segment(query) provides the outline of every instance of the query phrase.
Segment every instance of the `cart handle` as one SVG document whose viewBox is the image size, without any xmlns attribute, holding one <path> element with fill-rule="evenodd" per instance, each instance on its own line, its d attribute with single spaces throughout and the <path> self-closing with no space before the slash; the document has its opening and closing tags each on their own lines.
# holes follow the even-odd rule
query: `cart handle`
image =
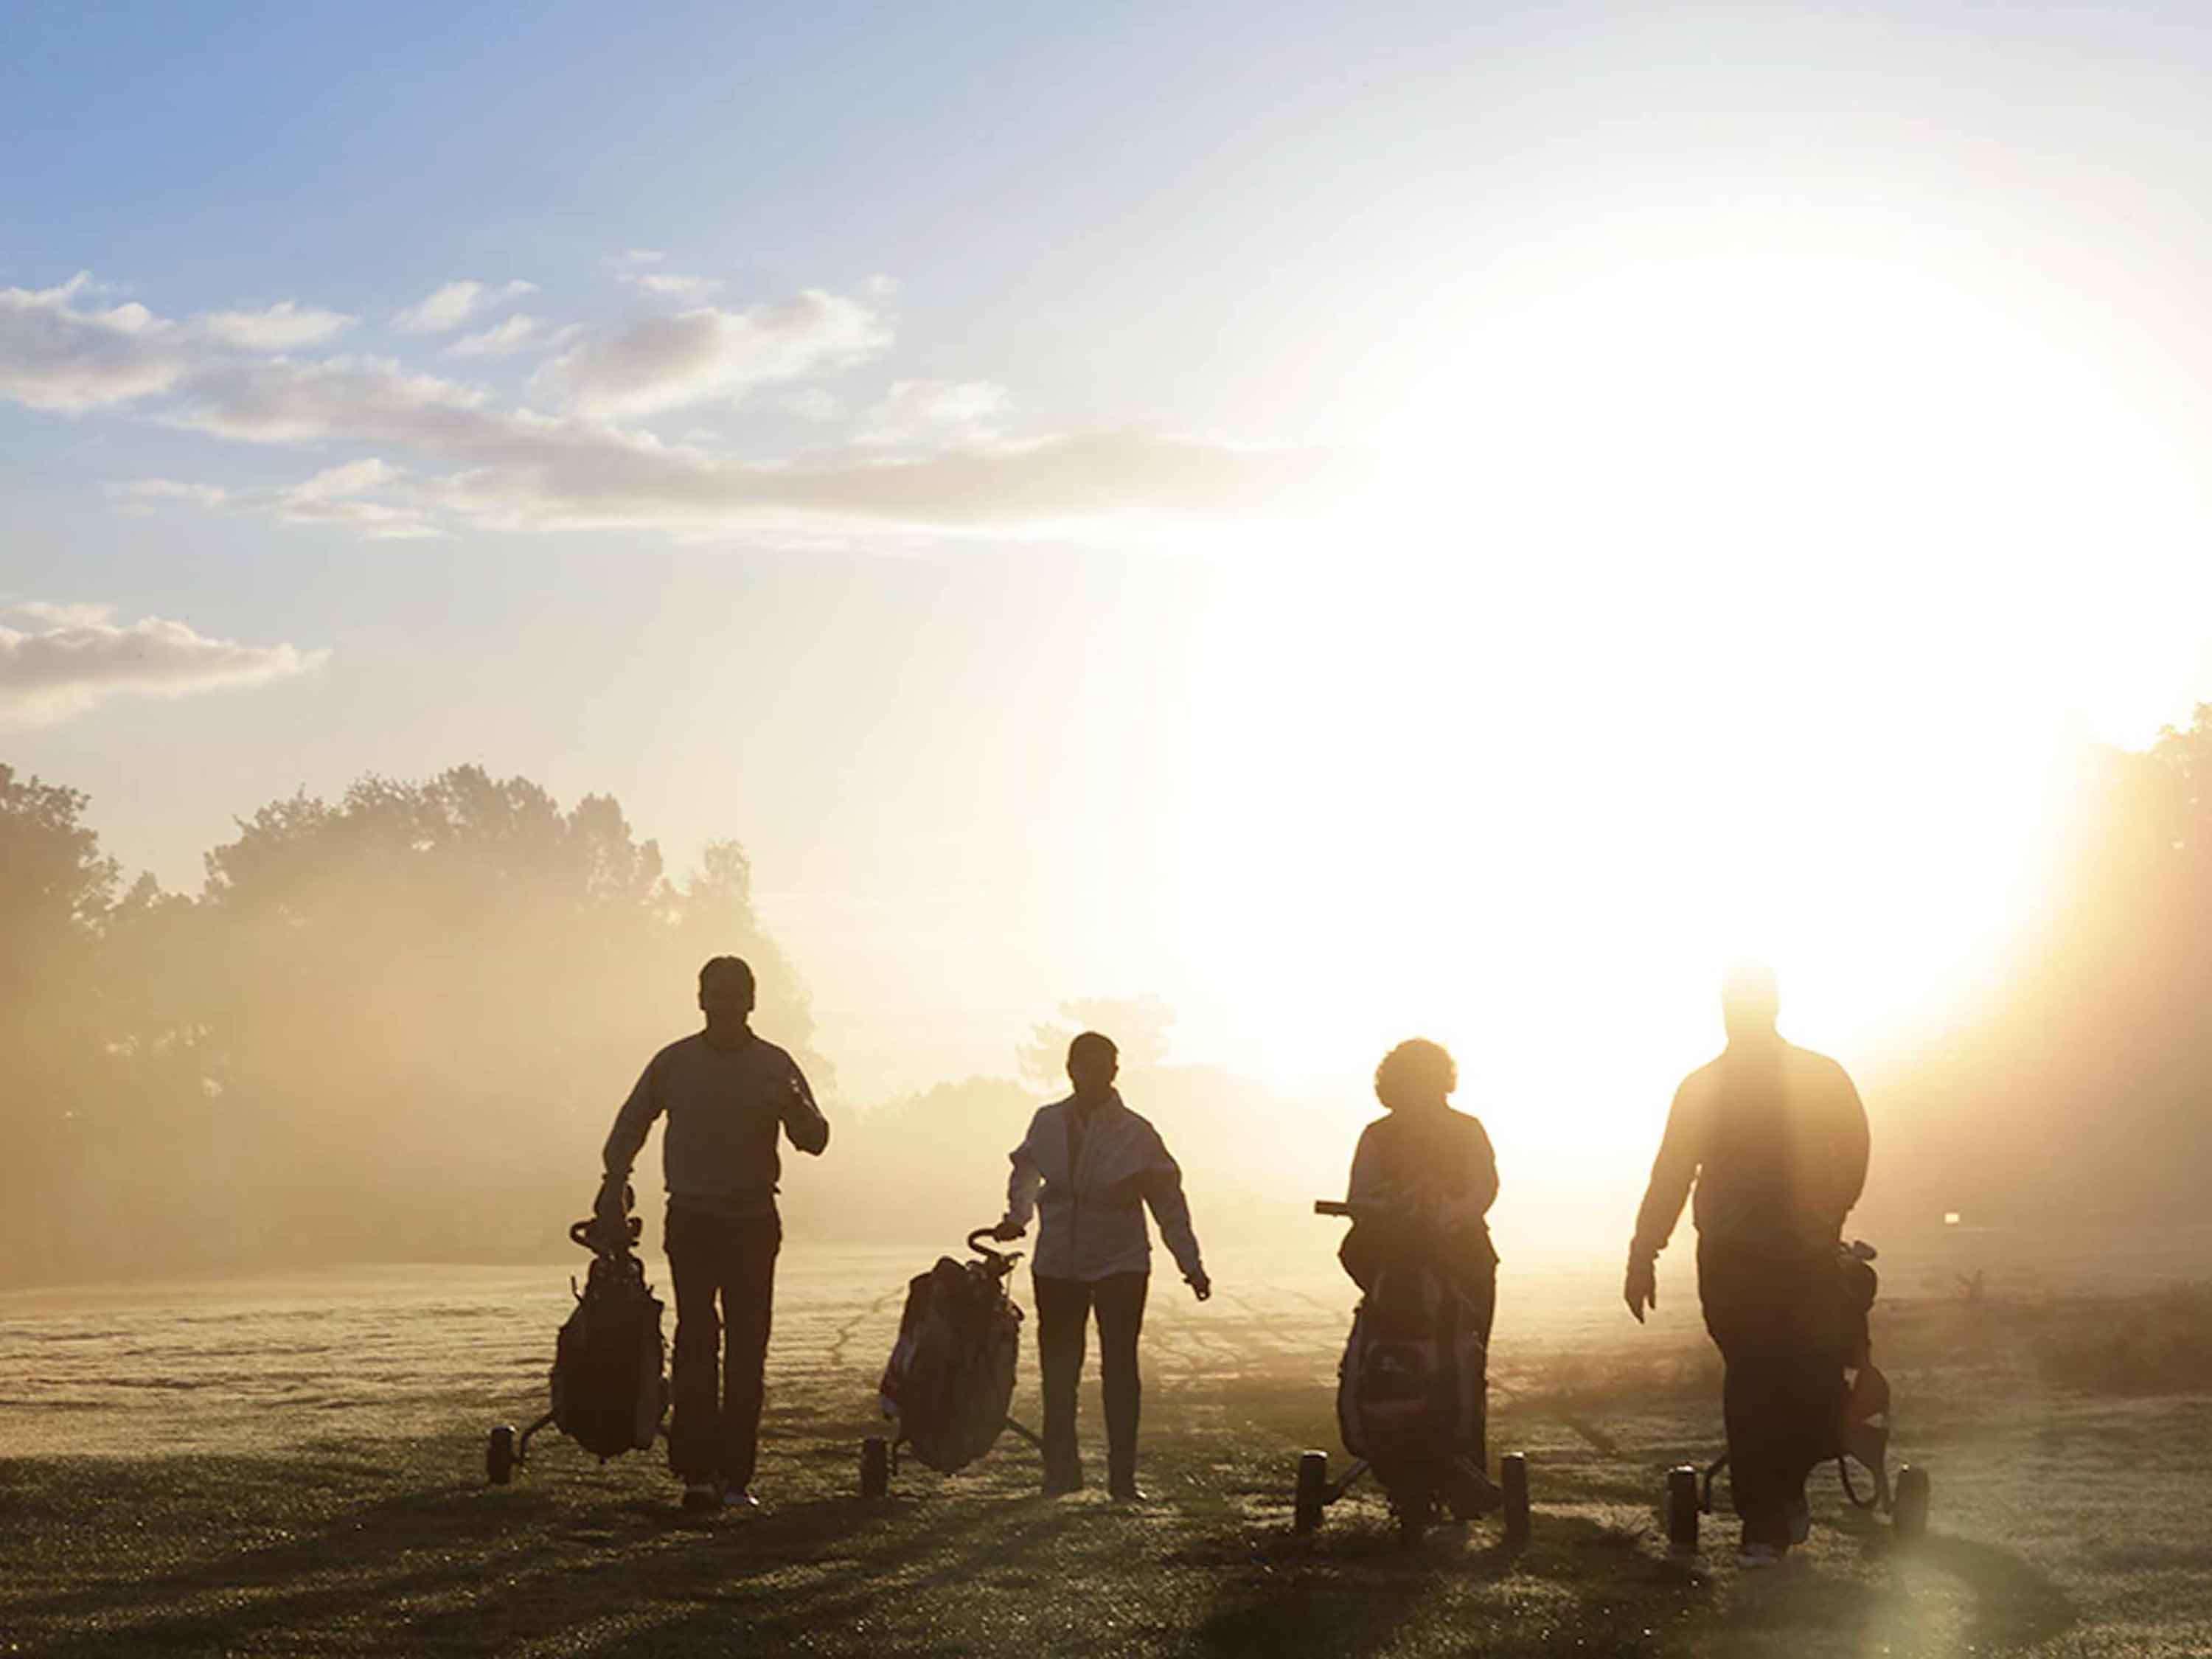
<svg viewBox="0 0 2212 1659">
<path fill-rule="evenodd" d="M 1007 1252 L 994 1248 L 983 1241 L 992 1239 L 996 1231 L 996 1224 L 975 1229 L 966 1235 L 965 1243 L 969 1250 L 977 1254 L 995 1258 L 1005 1259 L 1018 1255 L 1018 1252 Z"/>
</svg>

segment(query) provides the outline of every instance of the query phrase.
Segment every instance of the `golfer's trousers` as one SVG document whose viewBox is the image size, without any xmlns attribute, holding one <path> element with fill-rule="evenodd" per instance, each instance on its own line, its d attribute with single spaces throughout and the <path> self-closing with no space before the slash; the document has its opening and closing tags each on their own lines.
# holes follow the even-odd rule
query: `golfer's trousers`
<svg viewBox="0 0 2212 1659">
<path fill-rule="evenodd" d="M 1141 1270 L 1087 1281 L 1033 1275 L 1042 1389 L 1045 1477 L 1051 1484 L 1079 1485 L 1082 1472 L 1076 1434 L 1077 1395 L 1085 1361 L 1088 1327 L 1094 1310 L 1099 1329 L 1103 1396 L 1109 1449 L 1109 1482 L 1118 1486 L 1133 1483 L 1140 1397 L 1138 1347 L 1150 1275 Z"/>
<path fill-rule="evenodd" d="M 1844 1395 L 1844 1335 L 1840 1281 L 1832 1251 L 1719 1243 L 1701 1238 L 1698 1248 L 1699 1288 L 1705 1322 L 1724 1359 L 1723 1410 L 1729 1461 L 1729 1483 L 1746 1543 L 1787 1543 L 1790 1509 L 1804 1499 L 1806 1478 L 1816 1466 L 1837 1455 Z"/>
<path fill-rule="evenodd" d="M 674 1415 L 669 1435 L 669 1460 L 673 1473 L 688 1481 L 720 1480 L 734 1487 L 747 1486 L 754 1476 L 763 1395 L 765 1356 L 770 1332 L 775 1262 L 781 1243 L 781 1224 L 775 1213 L 738 1220 L 670 1206 L 665 1234 L 677 1310 L 672 1384 Z"/>
</svg>

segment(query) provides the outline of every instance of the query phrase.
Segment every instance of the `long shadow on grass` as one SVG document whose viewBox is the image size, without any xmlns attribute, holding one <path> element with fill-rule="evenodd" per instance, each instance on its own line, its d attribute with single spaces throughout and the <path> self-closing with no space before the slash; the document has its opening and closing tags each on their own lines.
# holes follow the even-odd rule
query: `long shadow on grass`
<svg viewBox="0 0 2212 1659">
<path fill-rule="evenodd" d="M 526 1570 L 561 1547 L 546 1526 L 553 1508 L 542 1501 L 495 1517 L 477 1492 L 406 1493 L 341 1512 L 274 1544 L 121 1582 L 112 1580 L 43 1598 L 16 1602 L 9 1609 L 11 1621 L 49 1626 L 40 1652 L 59 1656 L 112 1654 L 125 1644 L 184 1648 L 200 1644 L 227 1649 L 251 1632 L 310 1631 L 356 1621 L 405 1599 L 447 1595 Z"/>
<path fill-rule="evenodd" d="M 733 1650 L 783 1653 L 805 1645 L 820 1651 L 972 1652 L 981 1621 L 969 1617 L 943 1631 L 929 1628 L 939 1595 L 1046 1552 L 1076 1528 L 1105 1529 L 1109 1518 L 1097 1509 L 994 1496 L 891 1516 L 854 1498 L 810 1505 L 811 1544 L 786 1540 L 786 1562 L 809 1569 L 799 1573 L 762 1571 L 735 1581 L 696 1556 L 672 1573 L 656 1562 L 625 1579 L 647 1619 L 572 1650 L 576 1654 L 722 1655 Z M 846 1553 L 870 1526 L 904 1526 L 908 1530 L 890 1540 L 870 1539 L 865 1554 Z M 442 1618 L 411 1626 L 409 1634 L 423 1638 L 451 1637 L 455 1621 Z M 1069 1595 L 1072 1585 L 1037 1577 L 1043 1595 Z M 648 1615 L 652 1603 L 680 1605 L 656 1620 Z M 744 1557 L 766 1567 L 762 1551 L 747 1547 Z M 556 1619 L 544 1628 L 557 1631 L 570 1622 Z M 513 1628 L 517 1636 L 533 1633 L 526 1624 Z"/>
<path fill-rule="evenodd" d="M 1212 1610 L 1194 1633 L 1200 1650 L 1224 1658 L 1297 1652 L 1358 1656 L 1379 1652 L 1421 1624 L 1449 1623 L 1451 1640 L 1483 1652 L 1547 1651 L 1559 1631 L 1606 1651 L 1703 1607 L 1711 1593 L 1707 1577 L 1642 1553 L 1636 1534 L 1582 1516 L 1540 1513 L 1528 1543 L 1464 1541 L 1455 1547 L 1450 1528 L 1413 1548 L 1401 1547 L 1388 1528 L 1367 1525 L 1304 1540 L 1280 1534 L 1249 1538 L 1241 1552 L 1226 1544 L 1202 1544 L 1181 1558 L 1192 1564 L 1216 1563 L 1224 1571 Z M 1542 1626 L 1529 1621 L 1514 1581 L 1556 1609 Z"/>
</svg>

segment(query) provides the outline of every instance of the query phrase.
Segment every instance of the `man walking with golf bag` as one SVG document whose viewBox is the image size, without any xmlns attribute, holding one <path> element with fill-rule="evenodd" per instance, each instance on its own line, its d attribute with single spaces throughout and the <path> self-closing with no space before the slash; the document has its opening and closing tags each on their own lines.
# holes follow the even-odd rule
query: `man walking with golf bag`
<svg viewBox="0 0 2212 1659">
<path fill-rule="evenodd" d="M 705 1029 L 656 1053 L 618 1114 L 604 1151 L 605 1178 L 594 1208 L 602 1225 L 623 1226 L 624 1188 L 653 1121 L 665 1114 L 664 1164 L 669 1198 L 665 1237 L 677 1310 L 669 1454 L 672 1469 L 685 1484 L 685 1509 L 757 1508 L 749 1489 L 754 1474 L 781 1225 L 776 1204 L 780 1133 L 801 1152 L 817 1156 L 826 1148 L 830 1128 L 791 1054 L 751 1031 L 755 977 L 744 961 L 726 955 L 708 961 L 700 971 L 698 997 Z"/>
<path fill-rule="evenodd" d="M 1706 1324 L 1725 1361 L 1723 1407 L 1732 1490 L 1742 1526 L 1739 1563 L 1749 1568 L 1774 1565 L 1810 1528 L 1804 1481 L 1812 1468 L 1838 1453 L 1848 1340 L 1838 1256 L 1843 1220 L 1863 1191 L 1870 1146 L 1866 1114 L 1850 1079 L 1836 1061 L 1787 1042 L 1776 1030 L 1778 996 L 1772 975 L 1761 967 L 1732 972 L 1723 991 L 1726 1050 L 1684 1081 L 1674 1097 L 1630 1249 L 1623 1297 L 1639 1323 L 1656 1302 L 1656 1257 L 1667 1243 L 1694 1182 L 1699 1293 Z"/>
</svg>

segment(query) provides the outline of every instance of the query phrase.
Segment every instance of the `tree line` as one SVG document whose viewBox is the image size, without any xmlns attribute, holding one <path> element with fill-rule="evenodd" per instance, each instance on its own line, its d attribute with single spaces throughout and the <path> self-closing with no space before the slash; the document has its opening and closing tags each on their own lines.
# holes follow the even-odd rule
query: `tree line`
<svg viewBox="0 0 2212 1659">
<path fill-rule="evenodd" d="M 337 1261 L 542 1257 L 582 1206 L 611 1113 L 647 1056 L 682 1027 L 697 964 L 723 950 L 746 955 L 759 975 L 762 1028 L 795 1051 L 825 1097 L 835 1094 L 799 974 L 754 912 L 747 858 L 734 841 L 708 844 L 694 870 L 673 876 L 611 797 L 589 794 L 565 811 L 542 786 L 462 765 L 417 783 L 365 776 L 332 802 L 300 793 L 264 805 L 208 854 L 197 893 L 171 893 L 103 853 L 82 793 L 0 767 L 0 1283 Z M 2142 751 L 2100 750 L 2085 775 L 2070 850 L 2029 909 L 1994 996 L 1954 1029 L 1868 1078 L 1880 1132 L 1869 1206 L 1878 1223 L 1941 1212 L 2042 1225 L 2194 1218 L 2212 1146 L 2212 705 Z M 1255 1224 L 1341 1172 L 1297 1164 L 1310 1150 L 1274 1130 L 1281 1102 L 1222 1068 L 1169 1064 L 1166 1008 L 1145 1001 L 1069 1005 L 1017 1053 L 1020 1078 L 972 1077 L 878 1106 L 785 1207 L 793 1225 L 856 1241 L 910 1243 L 994 1219 L 1004 1163 L 1036 1101 L 1057 1091 L 1066 1035 L 1086 1024 L 1115 1032 L 1133 1096 L 1174 1127 L 1178 1156 L 1208 1174 L 1208 1228 Z"/>
<path fill-rule="evenodd" d="M 757 967 L 764 1024 L 827 1084 L 799 976 L 754 914 L 746 858 L 733 841 L 709 844 L 695 871 L 673 878 L 609 796 L 589 795 L 565 811 L 539 785 L 463 765 L 418 783 L 365 776 L 334 802 L 298 794 L 263 805 L 207 854 L 198 894 L 167 893 L 149 876 L 128 884 L 86 821 L 87 797 L 0 765 L 0 1066 L 10 1150 L 0 1161 L 0 1275 L 17 1280 L 342 1259 L 514 1253 L 535 1249 L 588 1196 L 592 1152 L 641 1060 L 681 1025 L 681 995 L 707 955 L 735 950 Z"/>
</svg>

